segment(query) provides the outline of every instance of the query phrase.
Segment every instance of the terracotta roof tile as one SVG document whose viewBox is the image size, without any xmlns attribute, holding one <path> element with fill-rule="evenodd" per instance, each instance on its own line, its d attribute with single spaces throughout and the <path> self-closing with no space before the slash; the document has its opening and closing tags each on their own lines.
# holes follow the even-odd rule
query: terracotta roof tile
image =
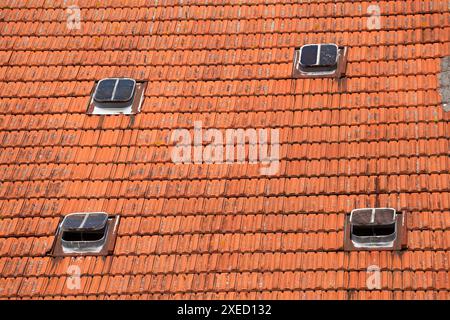
<svg viewBox="0 0 450 320">
<path fill-rule="evenodd" d="M 82 16 L 81 29 L 68 30 L 65 4 L 61 1 L 7 1 L 0 5 L 3 40 L 0 56 L 0 145 L 0 298 L 105 299 L 449 299 L 450 226 L 448 112 L 443 111 L 440 90 L 441 58 L 449 55 L 448 1 L 380 1 L 381 27 L 370 31 L 365 27 L 369 2 L 352 3 L 323 0 L 310 2 L 263 0 L 206 0 L 129 2 L 79 0 Z M 261 176 L 258 164 L 205 164 L 175 165 L 171 160 L 171 132 L 176 129 L 193 130 L 194 121 L 202 121 L 203 129 L 278 129 L 280 134 L 280 167 L 276 176 Z M 114 254 L 106 257 L 53 258 L 47 255 L 61 217 L 76 211 L 102 211 L 122 215 Z M 356 207 L 388 206 L 408 212 L 408 249 L 403 252 L 343 252 L 344 215 Z M 86 112 L 94 82 L 103 77 L 129 76 L 148 82 L 141 113 L 135 116 L 87 116 Z M 335 42 L 349 47 L 345 79 L 291 79 L 293 49 L 306 43 Z M 381 270 L 381 290 L 369 290 L 366 285 L 367 267 L 376 264 Z M 80 267 L 81 287 L 75 290 L 67 288 L 69 266 Z"/>
</svg>

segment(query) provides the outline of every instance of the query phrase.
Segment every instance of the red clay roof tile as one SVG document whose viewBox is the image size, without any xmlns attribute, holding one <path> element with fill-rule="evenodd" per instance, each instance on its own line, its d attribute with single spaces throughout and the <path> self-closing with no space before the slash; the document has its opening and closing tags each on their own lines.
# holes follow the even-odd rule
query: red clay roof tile
<svg viewBox="0 0 450 320">
<path fill-rule="evenodd" d="M 65 9 L 58 1 L 9 1 L 1 6 L 4 39 L 0 57 L 0 142 L 0 298 L 106 299 L 179 299 L 183 298 L 280 299 L 449 299 L 450 217 L 448 142 L 450 114 L 442 109 L 437 75 L 441 72 L 440 58 L 450 55 L 447 1 L 385 1 L 378 4 L 382 13 L 380 30 L 366 30 L 368 2 L 361 2 L 359 7 L 349 3 L 243 0 L 199 0 L 138 3 L 103 1 L 100 5 L 85 0 L 79 1 L 83 16 L 80 30 L 68 30 Z M 203 129 L 278 129 L 280 133 L 280 166 L 277 176 L 261 177 L 258 164 L 205 164 L 177 165 L 171 162 L 171 133 L 175 128 L 192 130 L 194 121 L 202 121 Z M 122 215 L 113 256 L 54 259 L 48 255 L 60 218 L 69 213 L 90 210 Z M 408 213 L 408 249 L 404 252 L 343 252 L 344 216 L 354 208 L 377 205 L 404 210 Z M 135 116 L 89 116 L 85 115 L 95 80 L 112 76 L 126 76 L 148 81 L 141 113 Z M 291 79 L 293 49 L 307 43 L 335 42 L 349 47 L 346 79 Z M 381 268 L 382 289 L 371 291 L 366 287 L 367 269 L 372 264 Z M 72 264 L 81 268 L 81 289 L 68 289 L 68 269 Z"/>
</svg>

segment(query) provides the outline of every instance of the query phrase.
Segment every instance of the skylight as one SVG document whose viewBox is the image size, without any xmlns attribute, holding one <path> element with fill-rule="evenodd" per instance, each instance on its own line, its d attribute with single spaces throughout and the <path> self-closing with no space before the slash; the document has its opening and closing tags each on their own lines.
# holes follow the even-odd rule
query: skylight
<svg viewBox="0 0 450 320">
<path fill-rule="evenodd" d="M 397 213 L 395 209 L 389 208 L 365 208 L 353 210 L 346 221 L 345 246 L 346 250 L 353 250 L 364 249 L 368 250 L 385 249 L 396 250 L 406 246 L 406 229 L 405 216 L 401 213 Z"/>
<path fill-rule="evenodd" d="M 110 250 L 115 241 L 115 237 L 117 229 L 118 217 L 109 217 L 108 214 L 101 212 L 93 212 L 89 213 L 75 213 L 67 215 L 62 221 L 59 226 L 53 250 L 53 254 L 57 256 L 61 255 L 84 254 L 89 254 L 106 255 Z"/>
<path fill-rule="evenodd" d="M 323 44 L 319 45 L 315 44 L 316 45 L 307 45 L 303 46 L 300 50 L 300 66 L 304 68 L 316 68 L 320 67 L 325 68 L 332 68 L 337 65 L 338 51 L 337 45 L 333 44 Z"/>
<path fill-rule="evenodd" d="M 111 106 L 114 107 L 120 103 L 129 102 L 133 97 L 136 85 L 136 81 L 132 79 L 121 79 L 118 78 L 114 79 L 104 79 L 99 82 L 97 86 L 96 90 L 94 94 L 94 101 L 101 103 L 111 103 Z"/>
<path fill-rule="evenodd" d="M 93 213 L 89 214 L 73 214 L 66 216 L 63 222 L 61 227 L 63 231 L 62 240 L 70 245 L 74 242 L 85 242 L 86 244 L 95 242 L 96 241 L 104 240 L 107 229 L 107 221 L 108 217 L 106 213 Z"/>
<path fill-rule="evenodd" d="M 295 50 L 293 73 L 293 76 L 302 78 L 309 77 L 332 77 L 337 78 L 341 77 L 345 74 L 347 49 L 344 47 L 340 47 L 333 43 L 329 44 L 307 44 Z"/>
<path fill-rule="evenodd" d="M 353 210 L 350 217 L 351 229 L 351 239 L 355 247 L 392 247 L 396 236 L 396 213 L 395 209 L 381 208 L 374 208 L 370 209 L 359 209 Z"/>
<path fill-rule="evenodd" d="M 146 84 L 147 83 L 128 78 L 108 78 L 98 81 L 95 85 L 90 103 L 88 109 L 88 114 L 104 115 L 125 114 L 135 114 L 139 113 L 143 101 Z"/>
</svg>

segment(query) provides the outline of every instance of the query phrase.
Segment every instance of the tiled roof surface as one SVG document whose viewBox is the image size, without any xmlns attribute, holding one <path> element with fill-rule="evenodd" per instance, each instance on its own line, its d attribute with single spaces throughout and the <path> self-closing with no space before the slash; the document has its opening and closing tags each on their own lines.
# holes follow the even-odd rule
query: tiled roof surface
<svg viewBox="0 0 450 320">
<path fill-rule="evenodd" d="M 366 28 L 368 1 L 294 0 L 95 0 L 4 0 L 0 2 L 0 142 L 0 298 L 130 298 L 163 299 L 185 298 L 350 299 L 450 299 L 450 281 L 449 112 L 444 112 L 438 86 L 442 58 L 450 54 L 450 24 L 449 1 L 377 1 L 381 15 L 380 29 Z M 175 165 L 170 158 L 170 135 L 173 129 L 191 129 L 199 119 L 205 128 L 279 128 L 281 167 L 275 176 L 261 176 L 256 164 L 218 164 Z M 60 216 L 79 211 L 101 211 L 122 215 L 114 255 L 106 257 L 53 258 L 45 254 L 52 245 Z M 391 207 L 408 212 L 408 250 L 400 252 L 343 252 L 344 216 L 356 207 Z M 113 76 L 125 76 L 148 81 L 142 112 L 135 116 L 90 116 L 85 114 L 95 80 Z M 306 43 L 332 42 L 349 47 L 347 73 L 344 79 L 295 79 L 291 77 L 294 48 Z M 72 3 L 81 7 L 81 30 L 68 30 L 66 7 Z M 381 289 L 369 290 L 366 285 L 368 266 L 377 265 L 381 270 Z M 77 264 L 81 271 L 81 288 L 74 290 L 66 287 L 68 266 Z"/>
</svg>

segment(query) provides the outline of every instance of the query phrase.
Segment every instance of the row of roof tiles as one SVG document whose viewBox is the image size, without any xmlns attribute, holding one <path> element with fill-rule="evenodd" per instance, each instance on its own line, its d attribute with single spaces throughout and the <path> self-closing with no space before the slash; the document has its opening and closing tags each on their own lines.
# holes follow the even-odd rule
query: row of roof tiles
<svg viewBox="0 0 450 320">
<path fill-rule="evenodd" d="M 154 180 L 148 181 L 46 181 L 4 182 L 0 187 L 0 199 L 35 198 L 45 197 L 56 198 L 83 198 L 87 196 L 94 198 L 176 198 L 224 197 L 289 196 L 299 195 L 304 196 L 330 195 L 334 194 L 339 195 L 374 193 L 388 194 L 392 193 L 437 192 L 448 192 L 450 188 L 450 181 L 448 171 L 440 174 L 373 176 L 345 176 L 310 178 L 236 179 L 225 180 L 221 179 L 202 180 L 160 181 Z"/>
<path fill-rule="evenodd" d="M 230 119 L 229 114 L 235 113 L 265 112 L 273 121 L 277 121 L 273 115 L 276 111 L 301 111 L 303 120 L 318 124 L 327 125 L 336 124 L 334 119 L 342 113 L 350 113 L 347 117 L 348 125 L 367 124 L 372 120 L 383 122 L 393 122 L 396 117 L 401 121 L 408 122 L 415 118 L 405 116 L 410 111 L 411 116 L 417 116 L 417 121 L 430 120 L 434 114 L 437 119 L 445 120 L 450 117 L 437 102 L 441 95 L 435 90 L 427 90 L 420 89 L 412 91 L 371 92 L 316 94 L 310 93 L 282 95 L 226 96 L 159 97 L 153 96 L 145 98 L 140 116 L 133 119 L 133 126 L 149 128 L 151 124 L 147 123 L 147 117 L 141 115 L 148 113 L 161 113 L 160 118 L 151 121 L 158 121 L 163 128 L 178 121 L 184 126 L 193 124 L 189 119 L 189 114 L 198 115 L 203 122 L 203 126 L 208 126 L 212 120 L 225 118 Z M 97 128 L 112 129 L 118 128 L 125 129 L 130 128 L 130 117 L 121 117 L 117 116 L 103 117 L 86 116 L 86 111 L 89 98 L 87 93 L 82 97 L 39 98 L 35 97 L 21 98 L 2 98 L 2 106 L 0 124 L 4 123 L 14 115 L 21 114 L 27 114 L 26 123 L 23 118 L 17 118 L 9 125 L 16 125 L 19 130 L 30 126 L 33 130 L 43 119 L 47 119 L 47 125 L 51 128 L 78 128 L 82 124 L 84 129 L 93 129 Z M 235 125 L 245 125 L 247 117 L 235 117 L 235 121 L 244 122 Z M 45 114 L 44 118 L 36 116 L 40 114 Z"/>
<path fill-rule="evenodd" d="M 249 34 L 272 33 L 310 33 L 316 31 L 319 26 L 322 33 L 331 32 L 335 33 L 342 32 L 359 32 L 367 28 L 367 17 L 358 17 L 338 18 L 334 17 L 322 18 L 306 18 L 300 19 L 297 17 L 293 18 L 257 19 L 249 20 L 190 20 L 158 21 L 123 21 L 119 22 L 101 21 L 96 22 L 84 21 L 80 30 L 72 30 L 67 27 L 67 21 L 61 22 L 45 22 L 39 21 L 9 22 L 1 24 L 0 31 L 5 34 L 13 34 L 19 36 L 35 36 L 52 34 L 54 36 L 68 35 L 72 36 L 81 35 L 101 36 L 146 35 L 150 34 L 167 35 L 181 35 L 200 34 L 205 35 L 238 34 L 242 35 Z M 440 13 L 408 15 L 382 16 L 384 31 L 395 30 L 413 29 L 417 30 L 436 27 L 444 28 L 449 26 L 446 14 Z M 27 28 L 23 28 L 26 23 Z"/>
<path fill-rule="evenodd" d="M 307 5 L 305 4 L 300 4 L 295 0 L 219 0 L 212 2 L 209 0 L 169 0 L 162 2 L 159 0 L 125 0 L 116 6 L 122 8 L 140 8 L 157 7 L 166 8 L 163 10 L 169 10 L 173 7 L 182 8 L 189 6 L 209 6 L 216 7 L 218 6 L 226 8 L 226 6 L 250 6 L 251 8 L 261 5 L 280 5 L 284 4 Z M 3 4 L 1 8 L 20 8 L 21 10 L 33 8 L 43 9 L 60 8 L 64 8 L 71 3 L 66 0 L 58 0 L 54 1 L 46 0 L 27 0 L 23 1 L 17 0 L 6 0 Z M 360 6 L 367 5 L 367 1 L 361 0 L 357 0 L 349 3 L 344 0 L 310 0 L 308 3 L 311 15 L 317 13 L 317 11 L 328 10 L 326 4 L 332 3 L 335 11 L 334 14 L 343 11 L 351 10 L 356 4 Z M 379 2 L 382 7 L 386 9 L 392 9 L 394 8 L 408 10 L 408 8 L 422 10 L 435 6 L 439 1 L 398 1 L 389 0 Z M 114 0 L 98 0 L 94 1 L 86 0 L 81 0 L 76 2 L 83 8 L 95 8 L 99 9 L 104 8 L 110 9 L 116 7 Z"/>
<path fill-rule="evenodd" d="M 343 231 L 345 214 L 298 214 L 282 214 L 254 215 L 250 214 L 242 215 L 200 215 L 137 217 L 122 217 L 118 231 L 118 235 L 156 235 L 218 233 L 251 233 L 266 232 L 270 233 L 279 232 L 297 232 L 301 233 Z M 60 222 L 60 218 L 26 218 L 25 214 L 22 218 L 8 218 L 0 220 L 0 237 L 38 237 L 54 235 Z M 407 226 L 409 231 L 428 230 L 450 230 L 450 219 L 446 219 L 445 215 L 440 212 L 408 212 Z"/>
<path fill-rule="evenodd" d="M 159 6 L 154 6 L 150 3 L 139 7 L 130 1 L 130 6 L 118 4 L 114 7 L 106 8 L 93 7 L 90 3 L 83 7 L 83 21 L 125 21 L 130 20 L 134 21 L 149 20 L 155 21 L 166 20 L 217 20 L 273 18 L 296 18 L 341 17 L 357 17 L 366 16 L 373 11 L 373 2 L 368 1 L 358 2 L 352 5 L 341 2 L 334 2 L 332 6 L 311 6 L 312 1 L 305 3 L 279 2 L 275 4 L 266 1 L 249 3 L 241 2 L 229 5 L 209 3 L 203 6 L 193 3 L 185 3 L 186 5 L 171 8 L 166 6 L 166 3 L 160 3 Z M 5 22 L 29 20 L 44 22 L 49 21 L 53 22 L 66 21 L 67 16 L 66 7 L 29 8 L 19 8 L 3 4 L 3 11 L 1 16 Z M 377 4 L 383 16 L 411 14 L 419 14 L 441 12 L 448 8 L 448 4 L 445 0 L 424 2 L 415 0 L 413 1 L 378 1 Z"/>
<path fill-rule="evenodd" d="M 54 181 L 81 180 L 100 181 L 107 180 L 131 180 L 135 181 L 162 180 L 232 179 L 256 178 L 260 176 L 259 167 L 254 165 L 240 165 L 238 170 L 232 170 L 227 166 L 222 165 L 212 166 L 205 163 L 195 170 L 191 167 L 186 166 L 182 168 L 175 164 L 130 164 L 93 163 L 89 164 L 28 164 L 0 165 L 0 171 L 3 181 L 23 181 L 30 180 L 35 181 L 50 180 Z M 288 176 L 293 178 L 347 176 L 369 176 L 408 175 L 443 174 L 449 171 L 449 164 L 447 155 L 440 156 L 412 157 L 366 159 L 314 160 L 287 161 L 282 166 L 281 177 Z"/>
<path fill-rule="evenodd" d="M 336 160 L 342 158 L 350 159 L 393 158 L 419 156 L 440 156 L 448 153 L 448 140 L 444 137 L 437 139 L 429 139 L 424 137 L 420 139 L 404 139 L 397 141 L 389 141 L 326 143 L 325 141 L 313 143 L 300 143 L 284 144 L 280 146 L 280 155 L 279 159 L 283 162 L 287 160 Z M 108 147 L 73 147 L 47 146 L 49 147 L 4 148 L 4 152 L 0 155 L 0 164 L 49 163 L 53 162 L 64 163 L 114 163 L 118 164 L 130 162 L 137 163 L 171 163 L 171 148 L 166 146 L 140 147 L 131 146 L 114 148 Z M 161 143 L 164 141 L 162 136 Z M 254 167 L 255 163 L 250 165 Z"/>
<path fill-rule="evenodd" d="M 69 143 L 77 144 L 81 136 L 91 135 L 90 130 L 101 137 L 106 134 L 112 138 L 117 135 L 123 136 L 129 134 L 136 135 L 132 140 L 136 142 L 150 142 L 149 139 L 155 139 L 155 133 L 144 131 L 134 134 L 137 129 L 156 130 L 173 129 L 177 128 L 192 129 L 196 121 L 201 121 L 203 129 L 213 128 L 218 129 L 225 129 L 233 127 L 246 128 L 268 128 L 285 127 L 282 132 L 299 129 L 311 130 L 316 127 L 327 128 L 331 130 L 343 128 L 344 132 L 352 128 L 363 128 L 368 129 L 372 126 L 386 126 L 386 128 L 393 128 L 409 130 L 409 126 L 413 121 L 423 130 L 432 132 L 434 130 L 424 130 L 434 123 L 436 129 L 442 125 L 435 121 L 448 115 L 441 108 L 437 108 L 435 104 L 426 106 L 380 107 L 358 108 L 354 107 L 348 108 L 313 109 L 295 110 L 254 111 L 236 111 L 231 108 L 226 112 L 219 112 L 215 110 L 200 112 L 193 111 L 188 113 L 178 114 L 167 112 L 143 112 L 136 118 L 133 127 L 129 128 L 129 118 L 113 117 L 104 118 L 87 116 L 83 114 L 36 114 L 32 115 L 12 114 L 4 114 L 0 119 L 0 129 L 5 131 L 12 130 L 19 132 L 26 130 L 32 133 L 38 133 L 42 130 L 47 130 L 56 133 L 62 131 L 63 140 Z M 152 104 L 143 105 L 150 109 Z M 276 99 L 281 102 L 285 99 Z M 69 138 L 64 138 L 67 134 Z"/>
<path fill-rule="evenodd" d="M 46 37 L 38 36 L 4 36 L 2 40 L 4 50 L 29 50 L 33 51 L 50 50 L 91 50 L 165 50 L 169 47 L 173 50 L 236 49 L 295 48 L 302 43 L 338 43 L 344 46 L 364 46 L 397 45 L 401 43 L 405 45 L 428 44 L 432 43 L 449 42 L 450 32 L 450 27 L 438 27 L 433 28 L 380 31 L 375 38 L 372 33 L 367 31 L 325 32 L 321 34 L 313 33 L 278 33 L 201 35 L 134 35 L 122 36 L 118 35 L 105 37 L 101 35 L 81 36 L 54 36 L 47 33 Z M 17 29 L 26 27 L 27 23 L 18 24 Z"/>
<path fill-rule="evenodd" d="M 268 79 L 285 79 L 291 77 L 293 67 L 291 62 L 279 64 L 261 64 L 236 66 L 232 65 L 226 66 L 178 66 L 144 67 L 149 76 L 145 81 L 166 81 L 233 80 Z M 111 71 L 111 67 L 90 66 L 76 67 L 65 66 L 43 67 L 33 67 L 27 66 L 17 67 L 0 67 L 0 77 L 5 81 L 17 82 L 22 81 L 52 81 L 56 80 L 65 81 L 75 80 L 80 81 L 93 81 L 106 77 Z M 368 76 L 373 77 L 380 76 L 403 76 L 437 74 L 440 70 L 440 59 L 419 60 L 415 60 L 365 63 L 347 64 L 346 76 L 350 80 L 357 77 Z M 128 67 L 127 73 L 137 75 L 141 67 Z"/>
<path fill-rule="evenodd" d="M 298 94 L 317 94 L 327 92 L 331 94 L 344 93 L 375 92 L 383 93 L 396 91 L 437 90 L 439 86 L 438 80 L 434 73 L 411 76 L 403 75 L 396 76 L 362 77 L 356 77 L 334 82 L 328 79 L 307 79 L 302 82 L 292 82 L 292 79 L 283 79 L 279 80 L 262 78 L 257 80 L 199 81 L 153 81 L 148 83 L 146 96 L 169 97 L 213 97 L 234 95 L 239 96 L 262 95 L 284 95 L 294 91 Z M 11 98 L 42 97 L 50 97 L 85 96 L 90 95 L 93 87 L 93 81 L 33 81 L 31 82 L 0 82 L 0 89 L 3 97 Z M 128 77 L 140 79 L 129 73 Z M 136 69 L 137 74 L 141 72 Z"/>
<path fill-rule="evenodd" d="M 282 232 L 258 232 L 245 234 L 239 233 L 193 234 L 187 234 L 143 236 L 117 236 L 114 255 L 181 254 L 232 253 L 272 252 L 276 251 L 283 252 L 300 252 L 337 251 L 343 249 L 344 231 L 334 231 L 332 232 L 290 233 Z M 4 238 L 0 247 L 0 257 L 16 257 L 25 256 L 32 257 L 45 256 L 51 248 L 54 240 L 54 236 L 36 237 Z M 448 251 L 450 247 L 450 230 L 418 230 L 416 231 L 408 231 L 408 249 L 412 251 L 419 250 L 443 250 Z"/>
<path fill-rule="evenodd" d="M 434 122 L 426 123 L 416 122 L 396 124 L 349 126 L 315 127 L 300 127 L 287 128 L 274 124 L 270 126 L 253 127 L 248 135 L 256 138 L 250 142 L 252 146 L 257 142 L 258 134 L 262 134 L 258 130 L 278 129 L 279 138 L 271 143 L 288 144 L 325 142 L 329 143 L 338 142 L 342 143 L 384 141 L 396 138 L 400 140 L 421 139 L 438 139 L 448 136 L 449 128 L 444 123 Z M 81 147 L 92 146 L 104 147 L 113 146 L 143 147 L 148 146 L 171 146 L 175 144 L 181 146 L 191 145 L 190 141 L 179 142 L 171 141 L 172 131 L 147 128 L 140 128 L 147 130 L 143 137 L 138 130 L 109 130 L 105 131 L 97 130 L 51 130 L 3 132 L 0 136 L 0 141 L 10 148 L 21 147 L 34 147 L 38 142 L 40 147 L 53 146 L 58 145 L 62 147 L 71 146 L 77 146 Z M 225 129 L 221 130 L 220 124 L 215 132 L 223 135 L 223 144 L 205 139 L 202 145 L 212 145 L 224 147 L 233 146 L 237 142 L 226 141 L 229 132 Z M 193 138 L 196 131 L 180 126 L 179 129 L 185 129 Z M 262 131 L 267 133 L 271 137 L 270 131 Z M 245 128 L 252 128 L 248 124 Z"/>
<path fill-rule="evenodd" d="M 326 300 L 364 300 L 368 299 L 381 300 L 391 300 L 395 299 L 404 300 L 448 300 L 449 291 L 441 290 L 434 291 L 428 290 L 395 290 L 391 291 L 385 290 L 373 290 L 369 291 L 359 290 L 309 290 L 293 291 L 273 290 L 271 291 L 211 292 L 195 292 L 167 294 L 162 294 L 158 293 L 124 294 L 107 295 L 103 294 L 83 295 L 84 294 L 60 296 L 62 295 L 44 297 L 34 296 L 34 299 L 43 300 L 133 300 L 141 299 L 162 301 L 163 300 L 203 300 L 207 299 L 224 300 L 270 300 L 274 299 L 289 300 L 315 300 L 319 299 Z M 17 296 L 12 299 L 28 299 Z"/>
<path fill-rule="evenodd" d="M 174 50 L 158 51 L 132 50 L 108 50 L 98 53 L 95 57 L 87 50 L 32 51 L 14 50 L 0 50 L 0 62 L 9 66 L 69 66 L 73 65 L 82 66 L 86 65 L 93 66 L 126 65 L 135 66 L 168 66 L 219 65 L 235 65 L 281 63 L 291 63 L 293 59 L 293 48 L 272 48 L 274 49 L 220 50 L 196 50 L 192 51 Z M 410 59 L 427 59 L 441 57 L 447 51 L 445 43 L 430 43 L 426 44 L 385 46 L 362 47 L 354 46 L 348 52 L 347 60 L 350 67 L 354 65 L 358 66 L 364 64 L 356 62 L 369 62 L 366 65 L 375 67 L 374 62 L 385 64 L 391 61 L 409 62 Z"/>
<path fill-rule="evenodd" d="M 70 257 L 63 258 L 56 263 L 51 257 L 8 257 L 0 258 L 0 272 L 5 277 L 29 277 L 44 276 L 59 277 L 66 276 L 70 266 L 76 266 L 80 268 L 80 276 L 121 275 L 180 273 L 237 272 L 304 271 L 367 271 L 368 266 L 377 265 L 381 271 L 397 272 L 402 271 L 449 271 L 449 253 L 445 251 L 409 251 L 397 256 L 385 251 L 377 252 L 352 252 L 347 255 L 342 252 L 301 252 L 235 253 L 222 253 L 175 255 L 155 255 L 127 256 L 123 255 L 104 258 L 90 256 L 82 259 Z"/>
<path fill-rule="evenodd" d="M 66 278 L 10 278 L 0 280 L 0 285 L 5 287 L 2 297 L 19 295 L 25 297 L 40 295 L 44 296 L 73 295 L 75 291 L 79 294 L 122 294 L 163 293 L 210 292 L 280 290 L 344 290 L 349 287 L 355 290 L 366 290 L 367 272 L 319 271 L 317 272 L 282 272 L 252 273 L 248 272 L 238 273 L 223 273 L 163 275 L 111 276 L 81 277 L 81 286 L 79 290 L 70 290 L 65 286 Z M 433 289 L 446 291 L 446 284 L 449 280 L 450 272 L 406 272 L 381 272 L 381 286 L 383 290 L 420 290 Z"/>
<path fill-rule="evenodd" d="M 92 198 L 88 197 L 68 199 L 64 198 L 40 198 L 3 200 L 1 210 L 3 218 L 39 216 L 46 217 L 53 216 L 60 217 L 62 213 L 70 212 L 97 211 L 111 212 L 113 214 L 118 212 L 123 216 L 183 215 L 204 214 L 245 214 L 296 213 L 300 212 L 320 214 L 347 213 L 356 208 L 363 208 L 380 206 L 397 208 L 398 210 L 413 211 L 440 211 L 444 213 L 449 210 L 450 206 L 448 192 L 422 192 L 418 193 L 381 194 L 339 195 L 306 196 L 248 197 L 214 198 L 141 198 L 118 199 L 114 198 Z"/>
</svg>

